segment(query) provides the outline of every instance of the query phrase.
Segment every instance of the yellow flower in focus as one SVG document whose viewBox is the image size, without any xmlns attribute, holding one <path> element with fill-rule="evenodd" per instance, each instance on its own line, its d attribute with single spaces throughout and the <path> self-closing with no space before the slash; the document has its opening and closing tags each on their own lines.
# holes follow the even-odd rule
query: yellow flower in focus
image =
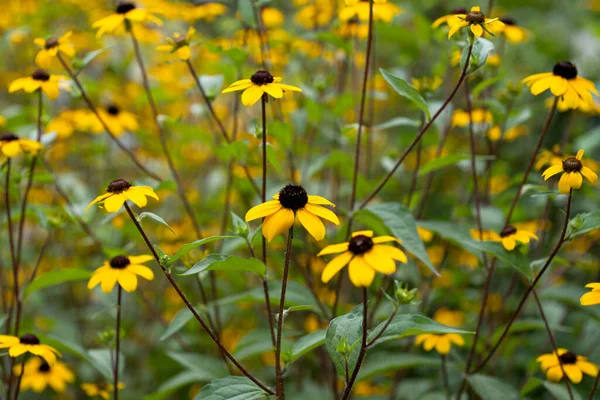
<svg viewBox="0 0 600 400">
<path fill-rule="evenodd" d="M 370 286 L 374 279 L 376 272 L 387 274 L 393 274 L 396 270 L 396 264 L 394 260 L 404 263 L 408 262 L 406 254 L 401 250 L 393 246 L 382 244 L 383 243 L 394 241 L 400 244 L 400 240 L 391 236 L 385 236 L 373 237 L 373 231 L 359 231 L 353 233 L 350 241 L 325 247 L 322 251 L 318 253 L 318 256 L 341 253 L 330 261 L 325 268 L 322 274 L 321 279 L 323 283 L 327 283 L 345 266 L 349 263 L 349 275 L 352 282 L 356 287 L 366 287 Z"/>
<path fill-rule="evenodd" d="M 36 154 L 43 149 L 43 145 L 36 141 L 29 139 L 21 139 L 13 133 L 5 133 L 0 136 L 0 156 L 4 156 L 8 158 L 12 158 L 19 155 L 24 153 L 31 154 Z"/>
<path fill-rule="evenodd" d="M 151 197 L 157 200 L 159 200 L 153 189 L 148 186 L 133 186 L 128 182 L 122 179 L 118 179 L 110 183 L 107 188 L 107 193 L 99 196 L 95 199 L 86 207 L 86 211 L 93 205 L 97 203 L 109 213 L 116 213 L 128 199 L 141 208 L 147 206 L 147 197 Z"/>
<path fill-rule="evenodd" d="M 41 48 L 38 52 L 35 58 L 35 62 L 40 68 L 49 69 L 52 59 L 58 55 L 57 54 L 61 53 L 69 57 L 73 57 L 75 53 L 73 45 L 68 41 L 73 32 L 69 31 L 59 38 L 53 36 L 47 39 L 38 38 L 34 39 L 34 43 Z"/>
<path fill-rule="evenodd" d="M 91 27 L 99 29 L 98 30 L 95 37 L 100 37 L 106 33 L 113 34 L 120 28 L 124 27 L 128 30 L 133 22 L 139 23 L 150 22 L 160 26 L 162 25 L 162 21 L 154 15 L 147 9 L 139 8 L 133 2 L 125 1 L 120 1 L 117 5 L 115 14 L 112 14 L 95 22 Z"/>
<path fill-rule="evenodd" d="M 134 114 L 123 110 L 115 104 L 111 104 L 104 108 L 98 108 L 97 111 L 101 119 L 109 128 L 112 133 L 116 136 L 120 136 L 127 131 L 134 132 L 139 130 L 139 125 Z M 104 132 L 104 126 L 94 113 L 90 113 L 87 117 L 90 131 L 95 134 L 98 134 Z"/>
<path fill-rule="evenodd" d="M 175 32 L 172 38 L 169 37 L 165 40 L 169 43 L 166 45 L 161 45 L 156 48 L 157 51 L 173 53 L 176 53 L 179 59 L 183 61 L 189 60 L 191 56 L 190 42 L 193 36 L 196 32 L 195 27 L 189 27 L 188 31 L 184 37 L 177 32 Z"/>
<path fill-rule="evenodd" d="M 8 349 L 8 356 L 15 358 L 23 354 L 28 353 L 42 357 L 49 365 L 54 365 L 56 361 L 56 355 L 61 356 L 60 352 L 50 346 L 40 343 L 40 340 L 34 334 L 25 334 L 19 337 L 4 335 L 0 335 L 0 349 Z"/>
<path fill-rule="evenodd" d="M 21 90 L 25 91 L 27 93 L 32 93 L 41 89 L 47 96 L 49 99 L 54 100 L 58 98 L 60 93 L 60 88 L 70 90 L 69 86 L 66 85 L 66 77 L 61 75 L 51 75 L 46 71 L 38 68 L 31 76 L 19 78 L 13 81 L 9 86 L 9 93 L 12 93 Z"/>
<path fill-rule="evenodd" d="M 559 164 L 555 164 L 544 171 L 542 175 L 545 181 L 546 180 L 559 173 L 563 173 L 559 181 L 558 186 L 559 192 L 563 194 L 569 194 L 572 189 L 579 189 L 582 185 L 584 177 L 594 186 L 598 178 L 598 175 L 588 167 L 584 166 L 581 160 L 583 159 L 584 150 L 578 150 L 576 157 L 571 157 L 564 160 Z"/>
<path fill-rule="evenodd" d="M 434 349 L 438 354 L 443 355 L 449 354 L 452 344 L 454 344 L 460 347 L 464 346 L 464 339 L 461 335 L 453 333 L 454 334 L 426 334 L 418 335 L 415 340 L 415 345 L 422 345 L 424 350 L 429 351 Z M 444 325 L 457 328 L 463 324 L 464 318 L 463 314 L 459 311 L 453 311 L 446 308 L 441 308 L 434 314 L 433 319 L 437 322 Z"/>
<path fill-rule="evenodd" d="M 484 31 L 488 31 L 494 29 L 498 29 L 505 25 L 497 18 L 491 19 L 486 17 L 481 11 L 480 7 L 474 5 L 469 12 L 465 14 L 460 14 L 454 15 L 447 19 L 447 23 L 450 28 L 448 35 L 448 40 L 459 30 L 464 27 L 469 27 L 473 35 L 480 37 L 483 35 Z"/>
<path fill-rule="evenodd" d="M 150 281 L 154 279 L 153 270 L 141 264 L 153 259 L 151 255 L 131 256 L 125 256 L 121 255 L 113 258 L 109 261 L 105 261 L 103 265 L 94 271 L 88 283 L 87 288 L 91 290 L 100 283 L 103 293 L 110 293 L 117 282 L 122 289 L 128 292 L 132 292 L 137 289 L 138 281 L 137 277 L 138 275 Z"/>
<path fill-rule="evenodd" d="M 591 362 L 587 361 L 587 357 L 577 355 L 563 348 L 559 348 L 558 351 L 550 354 L 543 354 L 535 360 L 540 363 L 540 367 L 550 381 L 559 382 L 564 376 L 560 364 L 562 363 L 565 373 L 571 382 L 577 384 L 582 381 L 584 373 L 595 378 L 598 374 L 598 366 Z"/>
<path fill-rule="evenodd" d="M 468 112 L 460 109 L 455 110 L 451 118 L 451 125 L 453 126 L 464 127 L 468 126 L 470 118 L 474 124 L 493 124 L 493 117 L 492 113 L 488 110 L 479 108 L 480 109 L 472 109 L 470 117 Z"/>
<path fill-rule="evenodd" d="M 598 95 L 599 94 L 593 82 L 579 76 L 576 66 L 572 63 L 568 61 L 562 61 L 555 65 L 552 72 L 534 74 L 521 81 L 529 86 L 532 94 L 536 96 L 549 89 L 553 95 L 564 101 L 567 107 L 571 109 L 576 109 L 585 104 L 589 105 L 593 103 L 592 93 Z"/>
<path fill-rule="evenodd" d="M 494 231 L 482 231 L 482 241 L 486 241 L 501 242 L 503 246 L 506 250 L 511 251 L 516 247 L 517 242 L 527 244 L 532 240 L 530 239 L 538 240 L 538 236 L 534 233 L 513 225 L 505 226 L 499 234 Z M 476 240 L 480 240 L 479 230 L 475 229 L 471 229 L 470 232 L 472 238 Z"/>
<path fill-rule="evenodd" d="M 36 357 L 28 360 L 24 365 L 18 365 L 14 367 L 14 372 L 15 376 L 22 376 L 21 381 L 21 390 L 32 390 L 37 393 L 42 393 L 49 385 L 55 392 L 62 393 L 66 390 L 67 384 L 75 381 L 75 376 L 71 370 L 69 370 L 65 364 L 57 361 L 51 367 L 47 362 L 40 358 Z"/>
<path fill-rule="evenodd" d="M 226 93 L 243 90 L 242 97 L 242 102 L 245 106 L 249 107 L 255 104 L 263 95 L 267 94 L 277 99 L 282 98 L 285 90 L 300 92 L 303 90 L 297 87 L 280 83 L 282 79 L 281 77 L 273 77 L 268 71 L 258 71 L 252 75 L 250 79 L 245 79 L 239 80 L 233 83 L 227 88 L 222 91 L 222 93 Z"/>
<path fill-rule="evenodd" d="M 581 296 L 580 300 L 581 306 L 587 306 L 596 305 L 600 304 L 600 285 L 599 281 L 594 283 L 590 283 L 586 285 L 586 289 L 587 288 L 591 289 L 591 291 Z"/>
<path fill-rule="evenodd" d="M 88 383 L 82 383 L 81 388 L 85 393 L 88 397 L 94 397 L 99 396 L 106 400 L 109 400 L 112 396 L 114 392 L 114 385 L 109 383 L 102 384 Z M 117 386 L 117 390 L 123 390 L 125 387 L 125 383 L 119 382 Z"/>
<path fill-rule="evenodd" d="M 352 4 L 342 9 L 339 14 L 339 18 L 343 23 L 356 17 L 360 21 L 369 21 L 370 5 L 369 0 L 360 0 L 358 1 L 353 1 Z M 403 12 L 403 10 L 394 4 L 383 1 L 374 1 L 373 10 L 373 20 L 388 23 L 392 22 L 394 16 Z"/>
<path fill-rule="evenodd" d="M 293 225 L 297 218 L 304 227 L 315 239 L 319 241 L 323 239 L 325 235 L 325 227 L 320 218 L 325 219 L 339 226 L 339 219 L 332 211 L 322 206 L 325 205 L 335 207 L 335 205 L 323 197 L 312 195 L 308 195 L 305 189 L 299 185 L 288 184 L 277 194 L 273 196 L 273 200 L 263 203 L 252 208 L 246 213 L 245 218 L 246 222 L 261 218 L 265 218 L 262 226 L 262 233 L 269 242 L 276 236 L 289 230 Z"/>
</svg>

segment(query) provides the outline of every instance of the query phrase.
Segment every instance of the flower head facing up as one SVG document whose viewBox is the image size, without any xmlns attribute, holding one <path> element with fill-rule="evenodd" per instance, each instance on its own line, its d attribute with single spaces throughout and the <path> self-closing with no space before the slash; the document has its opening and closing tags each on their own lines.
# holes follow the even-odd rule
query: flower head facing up
<svg viewBox="0 0 600 400">
<path fill-rule="evenodd" d="M 464 339 L 461 335 L 454 333 L 449 334 L 422 334 L 417 336 L 415 340 L 415 345 L 422 345 L 424 350 L 429 351 L 434 349 L 439 354 L 444 355 L 448 354 L 453 344 L 454 344 L 460 347 L 464 346 Z M 464 318 L 463 314 L 459 311 L 453 311 L 446 308 L 441 308 L 435 312 L 433 319 L 437 322 L 444 325 L 458 328 L 463 324 Z"/>
<path fill-rule="evenodd" d="M 147 197 L 151 197 L 157 200 L 159 200 L 153 189 L 148 186 L 135 186 L 123 179 L 118 179 L 110 183 L 107 188 L 107 193 L 99 196 L 95 199 L 87 206 L 86 211 L 94 204 L 99 204 L 99 206 L 104 208 L 107 212 L 112 213 L 117 212 L 128 199 L 141 208 L 147 206 Z"/>
<path fill-rule="evenodd" d="M 359 231 L 353 233 L 350 241 L 325 247 L 317 256 L 342 253 L 334 258 L 328 263 L 323 271 L 321 278 L 324 283 L 328 282 L 345 266 L 349 263 L 349 275 L 352 282 L 356 287 L 369 287 L 374 280 L 376 272 L 387 274 L 393 274 L 396 270 L 396 265 L 395 260 L 399 261 L 403 263 L 407 263 L 407 255 L 401 250 L 391 245 L 381 244 L 394 241 L 400 244 L 400 240 L 391 236 L 385 236 L 373 237 L 373 231 Z"/>
<path fill-rule="evenodd" d="M 277 99 L 282 98 L 285 91 L 289 91 L 302 92 L 302 89 L 297 87 L 280 83 L 283 78 L 272 76 L 270 72 L 261 70 L 253 74 L 250 79 L 244 79 L 234 82 L 227 88 L 222 91 L 222 93 L 226 93 L 243 90 L 242 97 L 242 102 L 245 106 L 250 107 L 260 100 L 262 96 L 267 95 L 267 94 Z"/>
<path fill-rule="evenodd" d="M 23 354 L 28 353 L 42 357 L 48 364 L 53 365 L 56 361 L 56 357 L 61 355 L 57 350 L 50 346 L 41 343 L 37 336 L 30 334 L 25 334 L 20 337 L 4 335 L 0 335 L 0 349 L 8 349 L 9 356 L 15 358 Z"/>
<path fill-rule="evenodd" d="M 14 80 L 9 86 L 9 93 L 12 93 L 21 90 L 25 91 L 27 93 L 32 93 L 41 90 L 49 99 L 54 100 L 58 98 L 60 93 L 60 88 L 70 90 L 69 86 L 65 85 L 66 77 L 59 75 L 52 75 L 43 69 L 37 69 L 32 75 Z"/>
<path fill-rule="evenodd" d="M 104 265 L 94 271 L 91 278 L 88 283 L 88 289 L 92 289 L 100 284 L 103 292 L 108 293 L 112 291 L 116 283 L 127 292 L 132 292 L 137 289 L 138 281 L 137 277 L 138 275 L 150 281 L 154 279 L 154 275 L 151 269 L 143 265 L 144 262 L 150 261 L 153 257 L 149 255 L 135 256 L 129 256 L 119 255 L 105 262 Z"/>
<path fill-rule="evenodd" d="M 594 283 L 590 283 L 586 285 L 586 289 L 587 288 L 591 289 L 590 292 L 586 293 L 580 298 L 580 302 L 582 306 L 586 306 L 599 305 L 600 303 L 600 282 L 596 282 Z"/>
<path fill-rule="evenodd" d="M 582 159 L 584 154 L 584 150 L 578 150 L 576 157 L 570 157 L 564 160 L 559 164 L 553 165 L 545 170 L 542 175 L 545 181 L 551 177 L 562 172 L 558 185 L 559 192 L 563 194 L 569 194 L 572 189 L 579 189 L 582 185 L 584 176 L 593 186 L 598 179 L 598 175 L 588 167 L 583 164 Z"/>
<path fill-rule="evenodd" d="M 0 135 L 0 156 L 4 156 L 8 158 L 11 158 L 25 153 L 30 154 L 36 154 L 43 148 L 42 144 L 36 141 L 28 139 L 21 139 L 17 136 L 10 132 L 8 132 Z"/>
<path fill-rule="evenodd" d="M 260 218 L 265 218 L 262 227 L 262 233 L 269 242 L 278 235 L 285 232 L 291 228 L 297 218 L 302 225 L 316 240 L 322 240 L 325 235 L 325 227 L 320 218 L 325 219 L 339 226 L 339 219 L 332 211 L 322 206 L 325 205 L 335 207 L 335 205 L 324 198 L 319 196 L 308 195 L 305 189 L 299 185 L 288 184 L 283 188 L 273 198 L 274 200 L 268 201 L 252 208 L 246 213 L 245 220 L 250 221 Z"/>
<path fill-rule="evenodd" d="M 183 61 L 189 60 L 191 56 L 190 42 L 193 36 L 196 32 L 195 27 L 189 27 L 187 34 L 183 36 L 177 32 L 175 32 L 172 38 L 167 38 L 166 40 L 169 44 L 158 46 L 156 49 L 157 51 L 173 53 L 176 53 L 179 59 Z"/>
<path fill-rule="evenodd" d="M 577 384 L 581 382 L 584 374 L 594 377 L 598 376 L 598 365 L 588 361 L 586 357 L 578 355 L 563 348 L 559 348 L 557 352 L 541 355 L 535 360 L 540 363 L 540 367 L 550 381 L 559 382 L 564 376 L 560 364 L 561 363 L 568 378 L 571 382 Z"/>
<path fill-rule="evenodd" d="M 115 13 L 95 22 L 92 26 L 98 29 L 95 37 L 100 37 L 106 33 L 112 34 L 115 33 L 122 28 L 129 30 L 132 23 L 141 23 L 150 22 L 160 26 L 163 22 L 148 10 L 149 9 L 138 8 L 134 2 L 122 1 L 117 4 Z"/>
<path fill-rule="evenodd" d="M 59 38 L 55 36 L 52 36 L 46 39 L 40 38 L 34 39 L 34 43 L 40 48 L 35 58 L 35 63 L 41 68 L 50 69 L 51 61 L 60 53 L 72 58 L 75 54 L 75 50 L 73 46 L 69 41 L 69 40 L 73 33 L 69 31 Z"/>
<path fill-rule="evenodd" d="M 36 357 L 28 360 L 24 365 L 15 365 L 14 372 L 17 377 L 22 375 L 21 382 L 21 390 L 32 390 L 37 393 L 43 392 L 48 386 L 58 393 L 63 393 L 66 389 L 68 383 L 74 382 L 75 376 L 71 370 L 69 370 L 65 364 L 57 361 L 52 366 L 40 358 Z"/>
<path fill-rule="evenodd" d="M 554 96 L 559 97 L 564 106 L 571 109 L 575 109 L 592 105 L 594 102 L 592 94 L 599 95 L 594 83 L 578 75 L 578 71 L 575 65 L 569 61 L 563 61 L 557 63 L 553 68 L 553 72 L 541 73 L 532 75 L 522 80 L 522 82 L 528 85 L 532 94 L 536 96 L 549 89 Z"/>
<path fill-rule="evenodd" d="M 472 34 L 478 37 L 481 37 L 485 31 L 491 34 L 490 30 L 500 29 L 505 25 L 497 18 L 491 19 L 486 17 L 481 11 L 480 7 L 474 5 L 470 10 L 470 11 L 464 14 L 456 14 L 447 19 L 447 23 L 450 28 L 448 34 L 448 38 L 450 38 L 459 30 L 464 27 L 469 27 Z"/>
</svg>

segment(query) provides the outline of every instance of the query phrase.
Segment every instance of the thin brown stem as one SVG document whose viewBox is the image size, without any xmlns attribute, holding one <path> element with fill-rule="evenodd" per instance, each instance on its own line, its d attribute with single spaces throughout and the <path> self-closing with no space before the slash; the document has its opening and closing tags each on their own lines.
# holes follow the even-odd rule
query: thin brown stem
<svg viewBox="0 0 600 400">
<path fill-rule="evenodd" d="M 351 377 L 348 383 L 342 396 L 341 400 L 348 400 L 351 394 L 353 386 L 355 382 L 365 357 L 368 347 L 367 343 L 368 331 L 367 325 L 368 319 L 368 292 L 366 287 L 362 287 L 363 297 L 363 312 L 362 333 L 361 346 L 359 352 L 358 358 Z"/>
<path fill-rule="evenodd" d="M 121 315 L 122 293 L 122 287 L 118 284 L 117 306 L 116 325 L 115 337 L 116 341 L 115 352 L 115 359 L 113 375 L 114 395 L 114 400 L 118 400 L 118 383 L 119 375 L 120 343 L 120 327 Z"/>
<path fill-rule="evenodd" d="M 589 400 L 593 400 L 595 398 L 595 394 L 598 387 L 600 383 L 600 374 L 598 374 L 594 382 L 592 389 L 590 393 Z"/>
<path fill-rule="evenodd" d="M 292 248 L 291 246 L 293 238 L 293 225 L 289 230 L 287 241 L 283 274 L 278 316 L 276 342 L 275 360 L 276 382 L 276 388 L 277 398 L 280 400 L 285 400 L 285 394 L 283 378 L 283 372 L 281 369 L 281 358 L 282 336 L 285 308 L 284 310 L 287 285 Z"/>
</svg>

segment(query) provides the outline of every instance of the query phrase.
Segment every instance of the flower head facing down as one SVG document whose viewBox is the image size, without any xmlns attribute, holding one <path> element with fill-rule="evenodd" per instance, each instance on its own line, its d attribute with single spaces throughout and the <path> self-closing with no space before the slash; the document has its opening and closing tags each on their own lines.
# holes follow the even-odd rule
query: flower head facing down
<svg viewBox="0 0 600 400">
<path fill-rule="evenodd" d="M 15 358 L 23 354 L 28 353 L 42 357 L 48 364 L 53 365 L 56 361 L 56 356 L 62 356 L 57 350 L 50 346 L 40 343 L 40 340 L 34 334 L 25 334 L 20 337 L 5 335 L 0 335 L 0 349 L 8 349 L 9 356 Z"/>
<path fill-rule="evenodd" d="M 75 50 L 73 46 L 69 41 L 69 40 L 73 33 L 69 31 L 59 38 L 52 36 L 46 39 L 40 38 L 34 39 L 34 43 L 41 48 L 38 52 L 35 58 L 35 62 L 40 68 L 49 69 L 52 59 L 60 53 L 72 58 L 75 54 Z"/>
<path fill-rule="evenodd" d="M 103 293 L 110 293 L 117 282 L 126 292 L 134 292 L 137 288 L 138 281 L 137 277 L 138 275 L 150 281 L 154 279 L 154 275 L 151 269 L 143 265 L 144 262 L 150 261 L 153 257 L 149 255 L 133 256 L 125 256 L 121 255 L 113 258 L 109 261 L 105 261 L 103 265 L 94 271 L 91 278 L 88 283 L 88 289 L 92 289 L 100 283 Z"/>
<path fill-rule="evenodd" d="M 123 179 L 119 179 L 110 183 L 107 188 L 107 193 L 99 196 L 95 199 L 87 206 L 86 211 L 93 205 L 98 203 L 101 208 L 103 207 L 107 212 L 112 213 L 117 212 L 128 199 L 141 208 L 147 206 L 147 197 L 151 197 L 157 200 L 159 200 L 153 189 L 148 186 L 133 186 L 127 181 Z"/>
<path fill-rule="evenodd" d="M 453 344 L 454 344 L 460 347 L 464 346 L 464 339 L 461 335 L 454 333 L 449 334 L 422 334 L 417 336 L 415 340 L 415 345 L 422 345 L 423 349 L 427 351 L 435 350 L 439 355 L 444 355 L 448 354 Z M 457 328 L 463 324 L 464 318 L 463 314 L 459 311 L 453 311 L 446 308 L 441 308 L 435 312 L 433 319 L 437 322 L 441 324 Z"/>
<path fill-rule="evenodd" d="M 325 247 L 318 255 L 319 256 L 331 254 L 342 253 L 331 260 L 326 266 L 321 276 L 322 282 L 327 283 L 345 266 L 349 263 L 349 275 L 352 282 L 356 287 L 369 287 L 374 280 L 376 272 L 387 274 L 393 274 L 396 270 L 396 265 L 395 260 L 399 261 L 403 263 L 407 263 L 407 255 L 401 250 L 391 245 L 381 244 L 394 241 L 400 244 L 400 240 L 391 236 L 385 236 L 373 237 L 373 231 L 359 231 L 353 233 L 350 241 Z"/>
<path fill-rule="evenodd" d="M 104 132 L 105 128 L 102 122 L 104 122 L 115 136 L 120 136 L 126 131 L 134 132 L 139 129 L 139 125 L 135 115 L 132 113 L 122 109 L 117 105 L 112 103 L 104 108 L 98 108 L 99 119 L 95 114 L 91 113 L 85 118 L 89 118 L 89 129 L 95 134 Z"/>
<path fill-rule="evenodd" d="M 95 22 L 91 27 L 99 29 L 98 30 L 95 37 L 100 37 L 106 33 L 112 34 L 121 28 L 130 29 L 131 23 L 135 22 L 138 23 L 151 22 L 157 25 L 162 25 L 162 21 L 150 12 L 148 9 L 138 8 L 135 3 L 127 1 L 122 1 L 117 4 L 115 13 Z"/>
<path fill-rule="evenodd" d="M 36 141 L 28 139 L 21 139 L 13 133 L 8 132 L 0 135 L 0 156 L 4 156 L 8 158 L 11 158 L 25 153 L 30 154 L 36 154 L 43 148 L 42 144 Z"/>
<path fill-rule="evenodd" d="M 325 219 L 339 226 L 339 219 L 332 211 L 322 206 L 325 205 L 335 207 L 335 205 L 326 199 L 320 196 L 308 195 L 305 189 L 299 185 L 288 184 L 277 194 L 273 196 L 273 200 L 263 203 L 252 208 L 246 213 L 245 220 L 250 221 L 260 218 L 265 218 L 262 227 L 262 233 L 269 242 L 278 235 L 285 232 L 291 228 L 297 218 L 304 228 L 317 240 L 322 240 L 325 235 L 325 227 L 320 218 Z"/>
<path fill-rule="evenodd" d="M 490 30 L 495 29 L 499 29 L 505 25 L 497 18 L 491 19 L 486 17 L 481 11 L 480 7 L 474 5 L 469 12 L 465 14 L 456 14 L 447 19 L 447 23 L 450 29 L 448 33 L 448 38 L 450 38 L 459 30 L 464 27 L 469 27 L 472 34 L 478 37 L 481 37 L 485 31 L 491 34 Z"/>
<path fill-rule="evenodd" d="M 565 106 L 571 109 L 576 109 L 588 105 L 593 104 L 593 99 L 592 94 L 599 95 L 594 83 L 587 79 L 578 76 L 578 71 L 575 65 L 569 61 L 564 61 L 556 63 L 552 72 L 534 74 L 521 81 L 529 86 L 532 94 L 536 96 L 549 89 L 553 95 L 559 98 Z"/>
<path fill-rule="evenodd" d="M 553 165 L 545 170 L 542 175 L 545 181 L 546 180 L 555 175 L 562 172 L 558 185 L 559 192 L 563 194 L 569 194 L 572 189 L 579 189 L 582 185 L 584 176 L 593 186 L 598 179 L 598 175 L 588 167 L 584 166 L 582 160 L 584 154 L 584 150 L 578 150 L 576 157 L 570 157 L 564 160 L 559 164 Z"/>
<path fill-rule="evenodd" d="M 67 384 L 75 381 L 75 376 L 71 370 L 63 363 L 58 361 L 51 365 L 41 358 L 37 357 L 28 360 L 24 365 L 15 365 L 14 372 L 17 377 L 22 375 L 21 382 L 21 390 L 32 390 L 37 393 L 43 392 L 48 386 L 58 393 L 62 393 L 66 390 Z"/>
<path fill-rule="evenodd" d="M 98 384 L 94 383 L 82 383 L 81 388 L 85 393 L 88 397 L 94 397 L 99 396 L 106 400 L 109 400 L 114 392 L 114 385 L 110 383 L 102 383 Z M 117 386 L 117 390 L 121 390 L 125 388 L 125 383 L 119 382 Z"/>
<path fill-rule="evenodd" d="M 494 231 L 484 231 L 481 236 L 481 240 L 486 241 L 501 242 L 503 246 L 506 250 L 511 251 L 515 249 L 517 242 L 527 244 L 532 240 L 539 240 L 536 234 L 518 226 L 510 225 L 506 225 L 498 234 Z M 476 240 L 480 240 L 479 230 L 473 228 L 470 232 L 472 238 Z"/>
<path fill-rule="evenodd" d="M 598 376 L 598 366 L 591 362 L 587 361 L 587 357 L 581 356 L 560 347 L 557 352 L 541 355 L 536 360 L 540 365 L 541 370 L 545 373 L 548 379 L 555 382 L 559 382 L 564 376 L 560 364 L 562 363 L 563 368 L 569 380 L 573 383 L 577 384 L 581 382 L 584 374 L 594 377 Z"/>
<path fill-rule="evenodd" d="M 591 289 L 591 291 L 581 296 L 580 300 L 581 306 L 589 306 L 596 305 L 600 304 L 600 282 L 596 282 L 594 283 L 590 283 L 586 285 L 586 289 L 587 288 Z"/>
<path fill-rule="evenodd" d="M 21 90 L 25 91 L 27 93 L 32 93 L 41 90 L 49 99 L 54 100 L 58 98 L 60 93 L 60 88 L 70 90 L 69 86 L 65 86 L 66 77 L 59 75 L 52 75 L 43 69 L 37 69 L 31 76 L 19 78 L 13 81 L 9 86 L 9 93 L 12 93 Z"/>
<path fill-rule="evenodd" d="M 436 28 L 443 24 L 444 23 L 448 23 L 449 20 L 453 17 L 459 15 L 466 15 L 468 10 L 464 7 L 457 7 L 450 12 L 450 14 L 442 16 L 436 19 L 432 24 L 432 28 Z"/>
<path fill-rule="evenodd" d="M 255 104 L 262 96 L 267 94 L 277 99 L 282 98 L 284 91 L 291 91 L 302 92 L 302 89 L 297 87 L 280 83 L 282 79 L 281 77 L 274 77 L 267 71 L 261 70 L 253 74 L 250 79 L 245 79 L 239 80 L 233 83 L 227 88 L 222 91 L 222 93 L 226 93 L 243 90 L 242 97 L 242 102 L 245 106 L 249 107 Z"/>
<path fill-rule="evenodd" d="M 185 61 L 189 60 L 191 56 L 190 42 L 193 36 L 196 32 L 195 27 L 189 27 L 187 34 L 183 36 L 177 32 L 175 32 L 172 38 L 169 37 L 165 39 L 169 43 L 166 45 L 161 45 L 156 48 L 157 51 L 173 53 L 177 53 L 176 54 L 180 60 Z"/>
<path fill-rule="evenodd" d="M 522 42 L 527 40 L 531 34 L 529 31 L 518 25 L 515 19 L 509 16 L 499 17 L 499 21 L 505 25 L 498 28 L 500 29 L 492 29 L 493 34 L 500 34 L 504 36 L 508 42 L 515 44 Z"/>
</svg>

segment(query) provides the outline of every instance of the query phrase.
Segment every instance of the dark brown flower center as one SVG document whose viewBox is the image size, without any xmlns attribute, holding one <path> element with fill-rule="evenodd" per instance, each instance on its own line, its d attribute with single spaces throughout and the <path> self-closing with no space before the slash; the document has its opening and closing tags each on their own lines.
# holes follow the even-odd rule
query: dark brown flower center
<svg viewBox="0 0 600 400">
<path fill-rule="evenodd" d="M 15 135 L 16 134 L 9 132 L 3 133 L 5 134 L 0 135 L 0 141 L 5 142 L 9 142 L 17 140 L 19 140 L 19 137 Z"/>
<path fill-rule="evenodd" d="M 123 269 L 127 267 L 130 263 L 129 257 L 120 255 L 115 257 L 111 259 L 109 263 L 111 267 L 112 268 L 119 269 Z"/>
<path fill-rule="evenodd" d="M 290 209 L 295 211 L 304 207 L 308 202 L 308 196 L 306 191 L 301 185 L 295 185 L 289 184 L 280 190 L 279 195 L 279 201 L 281 205 L 285 208 Z"/>
<path fill-rule="evenodd" d="M 31 334 L 25 334 L 19 338 L 20 343 L 30 345 L 36 345 L 40 344 L 40 341 L 35 335 Z"/>
<path fill-rule="evenodd" d="M 127 181 L 123 179 L 119 179 L 114 181 L 113 181 L 108 185 L 107 192 L 112 193 L 121 193 L 126 190 L 130 188 L 132 185 Z"/>
<path fill-rule="evenodd" d="M 373 245 L 373 242 L 371 238 L 365 235 L 357 235 L 352 237 L 349 243 L 348 249 L 355 255 L 360 255 L 365 253 L 372 249 Z"/>
<path fill-rule="evenodd" d="M 562 161 L 563 170 L 570 173 L 573 172 L 580 172 L 583 167 L 583 165 L 580 160 L 572 157 Z"/>
<path fill-rule="evenodd" d="M 566 352 L 559 357 L 563 365 L 564 364 L 575 364 L 577 360 L 577 355 L 571 352 Z"/>
<path fill-rule="evenodd" d="M 42 69 L 37 69 L 32 75 L 31 77 L 35 80 L 42 81 L 48 81 L 50 78 L 50 76 L 47 71 L 46 71 Z"/>
<path fill-rule="evenodd" d="M 130 2 L 119 2 L 117 6 L 116 11 L 118 14 L 125 14 L 130 11 L 136 9 L 136 5 L 134 3 Z"/>
<path fill-rule="evenodd" d="M 502 17 L 498 19 L 506 25 L 512 26 L 516 25 L 516 22 L 514 18 L 510 17 Z"/>
<path fill-rule="evenodd" d="M 267 71 L 266 71 L 260 70 L 262 71 L 258 71 L 251 76 L 251 81 L 255 84 L 260 86 L 274 82 L 274 77 Z"/>
<path fill-rule="evenodd" d="M 467 14 L 467 11 L 465 7 L 457 7 L 451 11 L 451 14 L 455 15 L 458 14 Z"/>
<path fill-rule="evenodd" d="M 569 80 L 577 78 L 578 72 L 576 66 L 572 63 L 568 61 L 562 61 L 555 64 L 553 70 L 553 74 L 564 78 Z"/>
<path fill-rule="evenodd" d="M 471 24 L 481 24 L 485 22 L 485 15 L 480 11 L 472 11 L 467 13 L 466 17 L 466 21 Z"/>
<path fill-rule="evenodd" d="M 46 362 L 45 361 L 39 366 L 38 371 L 44 373 L 51 371 L 50 370 L 50 365 Z"/>
<path fill-rule="evenodd" d="M 107 107 L 107 112 L 111 115 L 115 115 L 115 116 L 119 114 L 120 112 L 120 110 L 116 105 L 112 104 Z"/>
<path fill-rule="evenodd" d="M 45 47 L 46 49 L 50 49 L 58 46 L 59 45 L 59 41 L 57 37 L 53 36 L 49 38 L 48 38 L 45 43 Z"/>
<path fill-rule="evenodd" d="M 517 229 L 513 226 L 509 225 L 509 226 L 504 227 L 500 233 L 500 237 L 504 238 L 505 237 L 515 234 L 517 231 Z"/>
</svg>

